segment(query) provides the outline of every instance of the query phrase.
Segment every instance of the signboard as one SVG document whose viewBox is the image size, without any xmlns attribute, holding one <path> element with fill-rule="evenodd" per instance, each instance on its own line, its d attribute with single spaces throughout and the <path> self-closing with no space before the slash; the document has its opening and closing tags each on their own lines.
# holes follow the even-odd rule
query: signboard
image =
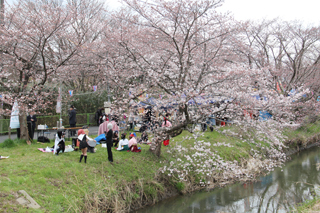
<svg viewBox="0 0 320 213">
<path fill-rule="evenodd" d="M 56 113 L 61 113 L 61 101 L 57 101 L 56 109 Z"/>
<path fill-rule="evenodd" d="M 110 110 L 111 106 L 111 103 L 109 102 L 104 102 L 105 114 L 109 114 L 111 112 L 111 108 Z"/>
<path fill-rule="evenodd" d="M 13 129 L 20 128 L 19 117 L 19 107 L 17 101 L 15 101 L 12 109 L 10 121 L 10 128 Z"/>
</svg>

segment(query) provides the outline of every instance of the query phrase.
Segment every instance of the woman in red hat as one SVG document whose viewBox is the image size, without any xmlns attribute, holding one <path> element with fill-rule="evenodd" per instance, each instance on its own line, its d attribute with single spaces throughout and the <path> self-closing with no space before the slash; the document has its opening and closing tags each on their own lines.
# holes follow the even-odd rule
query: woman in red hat
<svg viewBox="0 0 320 213">
<path fill-rule="evenodd" d="M 135 145 L 137 145 L 137 141 L 135 137 L 135 135 L 136 134 L 132 133 L 129 135 L 129 143 L 128 141 L 129 148 L 130 148 Z"/>
</svg>

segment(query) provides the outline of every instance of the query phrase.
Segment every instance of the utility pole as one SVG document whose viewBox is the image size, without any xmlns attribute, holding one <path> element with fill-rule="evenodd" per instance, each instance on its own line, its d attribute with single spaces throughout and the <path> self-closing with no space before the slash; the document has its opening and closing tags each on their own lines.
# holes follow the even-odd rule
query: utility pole
<svg viewBox="0 0 320 213">
<path fill-rule="evenodd" d="M 111 109 L 110 97 L 109 84 L 108 76 L 107 72 L 108 70 L 107 66 L 108 60 L 106 62 L 106 73 L 107 87 L 108 97 L 108 101 L 106 102 L 104 102 L 105 113 L 106 115 L 110 113 Z M 108 53 L 107 56 L 108 58 Z"/>
<path fill-rule="evenodd" d="M 110 97 L 109 84 L 108 75 L 106 75 L 107 77 L 106 81 L 107 79 L 107 85 L 108 99 L 109 104 L 110 102 Z M 107 59 L 106 64 L 106 72 L 107 70 L 106 74 L 108 71 L 108 66 L 107 68 L 108 64 L 108 58 L 107 60 L 108 54 L 108 52 L 107 54 L 106 61 Z"/>
<path fill-rule="evenodd" d="M 4 24 L 4 0 L 0 0 L 0 25 Z"/>
<path fill-rule="evenodd" d="M 0 26 L 4 25 L 4 0 L 0 0 Z M 0 130 L 2 133 L 3 129 L 3 123 L 1 120 L 0 126 Z M 0 71 L 2 71 L 3 67 L 2 60 L 0 62 Z M 1 109 L 3 109 L 3 105 L 2 94 L 1 97 Z M 3 119 L 2 113 L 0 116 L 0 119 Z M 10 128 L 9 127 L 9 131 L 10 133 Z M 10 138 L 10 134 L 9 135 L 9 140 Z M 2 57 L 1 57 L 2 59 L 4 58 Z M 1 35 L 1 31 L 0 33 Z"/>
</svg>

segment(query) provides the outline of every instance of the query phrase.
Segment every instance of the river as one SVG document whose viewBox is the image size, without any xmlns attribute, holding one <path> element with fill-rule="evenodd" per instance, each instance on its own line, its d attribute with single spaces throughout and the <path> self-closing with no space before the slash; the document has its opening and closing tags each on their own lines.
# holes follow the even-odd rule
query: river
<svg viewBox="0 0 320 213">
<path fill-rule="evenodd" d="M 317 169 L 317 164 L 320 163 L 320 148 L 314 147 L 300 153 L 292 155 L 290 160 L 281 168 L 277 168 L 272 172 L 265 176 L 257 178 L 257 181 L 249 183 L 240 183 L 222 188 L 217 188 L 208 192 L 206 191 L 198 192 L 191 195 L 179 196 L 165 200 L 155 205 L 136 211 L 136 213 L 211 213 L 215 212 L 219 213 L 226 212 L 288 212 L 292 210 L 296 204 L 301 203 L 320 195 L 319 184 L 320 186 L 320 174 Z"/>
</svg>

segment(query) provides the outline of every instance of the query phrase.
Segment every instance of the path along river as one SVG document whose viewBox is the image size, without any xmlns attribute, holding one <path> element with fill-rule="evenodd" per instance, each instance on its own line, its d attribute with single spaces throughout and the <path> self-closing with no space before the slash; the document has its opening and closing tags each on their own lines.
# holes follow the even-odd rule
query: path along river
<svg viewBox="0 0 320 213">
<path fill-rule="evenodd" d="M 209 213 L 218 212 L 216 213 L 228 212 L 289 212 L 294 208 L 295 204 L 303 202 L 309 199 L 313 199 L 316 195 L 320 196 L 320 173 L 317 169 L 317 166 L 320 162 L 320 147 L 314 147 L 300 153 L 292 155 L 290 160 L 281 168 L 277 168 L 272 172 L 265 176 L 258 178 L 256 182 L 235 184 L 224 188 L 217 188 L 209 192 L 199 192 L 192 195 L 182 196 L 175 197 L 161 202 L 153 206 L 137 211 L 137 213 Z"/>
</svg>

